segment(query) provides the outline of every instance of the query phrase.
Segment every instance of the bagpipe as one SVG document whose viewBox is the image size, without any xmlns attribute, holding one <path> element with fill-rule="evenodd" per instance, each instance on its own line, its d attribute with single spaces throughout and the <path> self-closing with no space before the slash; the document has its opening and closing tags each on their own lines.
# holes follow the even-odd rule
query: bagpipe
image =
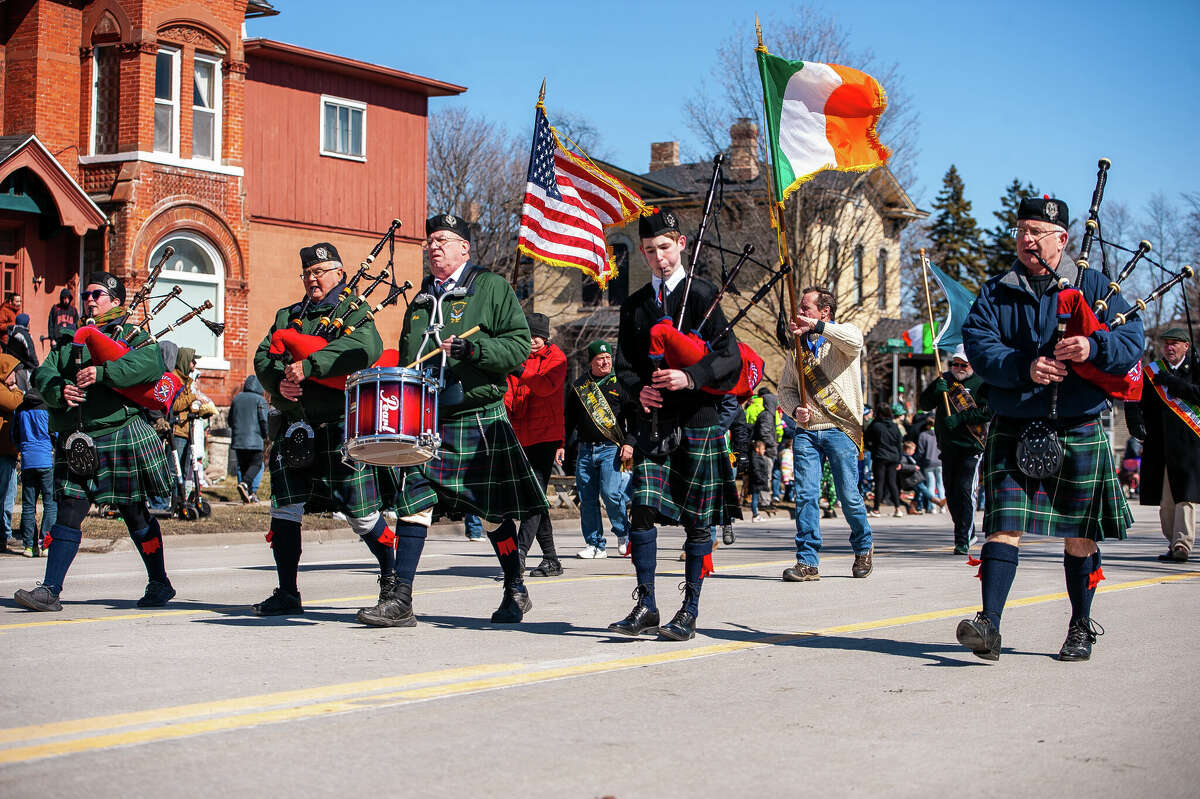
<svg viewBox="0 0 1200 799">
<path fill-rule="evenodd" d="M 319 351 L 341 336 L 353 334 L 357 325 L 350 324 L 351 316 L 365 306 L 365 312 L 356 321 L 360 324 L 364 321 L 373 321 L 375 315 L 385 308 L 396 303 L 413 286 L 410 281 L 396 283 L 393 267 L 394 262 L 395 232 L 402 224 L 399 219 L 393 219 L 388 229 L 339 293 L 328 314 L 322 316 L 312 334 L 300 332 L 312 299 L 307 294 L 287 326 L 272 333 L 268 355 L 291 362 L 304 359 Z M 312 378 L 313 382 L 340 391 L 346 390 L 347 375 L 319 378 Z M 399 367 L 399 354 L 397 349 L 385 349 L 375 367 Z M 385 245 L 389 245 L 389 260 L 378 275 L 371 275 L 369 269 Z M 377 287 L 390 280 L 386 299 L 372 307 L 367 304 L 367 299 Z M 368 286 L 359 293 L 358 286 L 364 279 L 369 281 Z"/>
<path fill-rule="evenodd" d="M 1124 249 L 1132 255 L 1109 285 L 1106 295 L 1090 306 L 1077 288 L 1072 287 L 1039 257 L 1039 261 L 1054 277 L 1060 288 L 1057 297 L 1057 316 L 1066 322 L 1064 336 L 1088 336 L 1097 331 L 1107 331 L 1120 326 L 1135 318 L 1151 304 L 1161 298 L 1177 285 L 1194 274 L 1192 267 L 1186 266 L 1155 288 L 1145 298 L 1135 299 L 1131 311 L 1115 314 L 1108 325 L 1099 318 L 1108 312 L 1110 301 L 1122 291 L 1122 285 L 1143 259 L 1167 271 L 1148 257 L 1153 248 L 1149 241 L 1143 239 L 1134 250 Z M 1140 361 L 1123 375 L 1112 375 L 1097 368 L 1089 361 L 1070 363 L 1070 368 L 1081 377 L 1104 390 L 1111 399 L 1129 402 L 1140 401 L 1143 385 L 1143 371 Z M 1098 241 L 1102 247 L 1116 245 L 1103 239 L 1099 219 L 1099 211 L 1111 162 L 1107 159 L 1099 159 L 1098 171 L 1077 265 L 1081 271 L 1089 268 L 1093 241 Z M 1188 324 L 1190 329 L 1190 310 Z"/>
<path fill-rule="evenodd" d="M 77 354 L 87 348 L 92 365 L 103 365 L 122 357 L 134 349 L 148 346 L 197 316 L 215 336 L 223 335 L 225 324 L 210 321 L 200 316 L 204 311 L 213 308 L 212 302 L 207 300 L 199 306 L 192 306 L 182 299 L 180 287 L 176 286 L 168 294 L 153 298 L 151 294 L 166 262 L 174 253 L 174 248 L 167 246 L 143 284 L 126 305 L 115 307 L 95 318 L 87 320 L 74 334 L 72 344 Z M 170 367 L 157 381 L 124 388 L 111 387 L 113 391 L 146 410 L 168 412 L 183 387 L 182 379 Z M 189 306 L 189 311 L 156 334 L 152 334 L 133 347 L 129 342 L 135 333 L 150 324 L 173 298 Z M 100 326 L 126 319 L 140 308 L 143 312 L 141 321 L 133 325 L 128 334 L 114 338 L 101 331 Z M 145 308 L 151 298 L 161 300 L 151 309 Z"/>
</svg>

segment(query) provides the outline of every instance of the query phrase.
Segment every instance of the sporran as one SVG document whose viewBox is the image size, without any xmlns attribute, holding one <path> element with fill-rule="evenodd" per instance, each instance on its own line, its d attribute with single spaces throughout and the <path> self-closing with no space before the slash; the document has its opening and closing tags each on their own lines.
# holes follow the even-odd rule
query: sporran
<svg viewBox="0 0 1200 799">
<path fill-rule="evenodd" d="M 1046 479 L 1059 473 L 1064 463 L 1065 453 L 1056 429 L 1044 420 L 1034 420 L 1027 424 L 1022 430 L 1018 438 L 1016 455 L 1018 467 L 1023 474 L 1034 479 Z"/>
</svg>

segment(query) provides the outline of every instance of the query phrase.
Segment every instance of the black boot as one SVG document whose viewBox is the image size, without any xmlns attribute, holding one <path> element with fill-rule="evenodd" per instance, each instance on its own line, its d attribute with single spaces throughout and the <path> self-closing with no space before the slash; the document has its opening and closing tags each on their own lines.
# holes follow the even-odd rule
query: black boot
<svg viewBox="0 0 1200 799">
<path fill-rule="evenodd" d="M 393 574 L 379 577 L 380 587 L 379 601 L 375 607 L 359 609 L 355 619 L 362 624 L 375 627 L 415 627 L 416 622 L 412 607 L 412 587 L 410 583 L 398 580 Z"/>
<path fill-rule="evenodd" d="M 1093 645 L 1096 641 L 1098 636 L 1104 634 L 1104 628 L 1089 617 L 1072 621 L 1065 641 L 1058 655 L 1058 660 L 1071 662 L 1089 660 Z"/>
<path fill-rule="evenodd" d="M 563 574 L 563 568 L 560 562 L 557 558 L 544 557 L 539 564 L 529 571 L 529 576 L 534 577 L 542 577 L 559 576 Z"/>
<path fill-rule="evenodd" d="M 607 628 L 611 632 L 634 637 L 646 633 L 656 634 L 660 623 L 660 615 L 658 609 L 652 607 L 648 598 L 652 597 L 652 587 L 647 585 L 638 585 L 635 590 L 633 596 L 637 602 L 629 614 L 622 620 L 612 624 Z"/>
<path fill-rule="evenodd" d="M 698 584 L 684 583 L 684 601 L 682 606 L 670 622 L 659 627 L 658 632 L 660 637 L 668 640 L 681 641 L 690 640 L 695 637 L 696 615 L 692 609 L 696 604 L 700 588 Z"/>
<path fill-rule="evenodd" d="M 992 661 L 998 661 L 1001 651 L 1001 635 L 997 627 L 981 612 L 973 619 L 964 619 L 959 622 L 956 632 L 956 637 L 960 644 L 969 649 L 979 658 Z"/>
<path fill-rule="evenodd" d="M 515 536 L 517 525 L 510 519 L 506 519 L 497 529 L 487 533 L 504 573 L 504 595 L 500 605 L 490 618 L 493 623 L 519 623 L 532 608 L 532 603 L 523 582 L 523 552 L 518 548 Z"/>
<path fill-rule="evenodd" d="M 501 604 L 491 616 L 492 623 L 518 623 L 522 621 L 524 614 L 530 612 L 533 606 L 529 595 L 522 582 L 512 583 L 506 583 Z"/>
</svg>

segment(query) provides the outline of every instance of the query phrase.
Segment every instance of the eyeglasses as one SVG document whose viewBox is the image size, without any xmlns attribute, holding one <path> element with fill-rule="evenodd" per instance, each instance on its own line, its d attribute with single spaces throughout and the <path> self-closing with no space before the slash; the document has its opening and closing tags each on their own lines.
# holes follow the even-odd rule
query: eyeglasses
<svg viewBox="0 0 1200 799">
<path fill-rule="evenodd" d="M 456 242 L 464 242 L 467 240 L 457 237 L 447 237 L 445 238 L 431 238 L 427 239 L 426 245 L 428 249 L 442 248 L 451 243 Z"/>
<path fill-rule="evenodd" d="M 93 301 L 97 301 L 103 296 L 111 296 L 109 293 L 101 289 L 89 291 L 84 291 L 81 295 L 82 301 L 86 301 L 90 299 Z"/>
<path fill-rule="evenodd" d="M 332 267 L 316 268 L 302 271 L 300 274 L 301 278 L 306 281 L 309 280 L 318 279 L 326 273 L 332 271 L 339 270 L 343 267 L 337 266 L 330 266 Z"/>
<path fill-rule="evenodd" d="M 1018 240 L 1027 235 L 1031 236 L 1036 242 L 1045 237 L 1059 233 L 1067 232 L 1058 228 L 1047 231 L 1032 229 L 1020 226 L 1009 228 L 1009 235 L 1013 238 Z"/>
</svg>

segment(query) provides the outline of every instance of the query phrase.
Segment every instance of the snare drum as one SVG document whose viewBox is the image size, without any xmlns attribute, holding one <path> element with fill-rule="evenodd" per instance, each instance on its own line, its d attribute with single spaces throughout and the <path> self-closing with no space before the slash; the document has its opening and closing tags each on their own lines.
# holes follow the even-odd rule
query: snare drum
<svg viewBox="0 0 1200 799">
<path fill-rule="evenodd" d="M 350 458 L 365 463 L 384 466 L 408 466 L 426 462 L 435 455 L 441 443 L 437 430 L 438 382 L 430 370 L 423 371 L 402 367 L 374 367 L 351 374 L 346 381 L 345 451 Z"/>
</svg>

